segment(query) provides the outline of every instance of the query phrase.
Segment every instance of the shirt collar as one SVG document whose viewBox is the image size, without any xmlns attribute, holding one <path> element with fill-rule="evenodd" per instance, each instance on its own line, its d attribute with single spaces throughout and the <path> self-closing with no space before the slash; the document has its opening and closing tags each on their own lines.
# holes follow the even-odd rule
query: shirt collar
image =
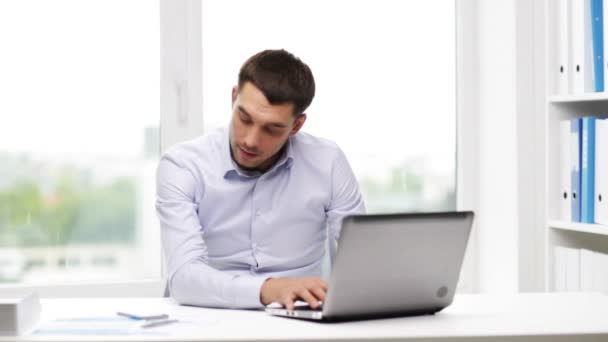
<svg viewBox="0 0 608 342">
<path fill-rule="evenodd" d="M 222 151 L 222 171 L 225 178 L 232 174 L 237 174 L 244 177 L 258 177 L 264 173 L 258 172 L 252 172 L 240 169 L 232 157 L 230 143 L 230 134 L 229 129 L 226 129 L 223 135 Z M 294 157 L 293 144 L 293 136 L 288 138 L 283 154 L 271 169 L 265 172 L 268 173 L 274 172 L 284 168 L 288 169 L 292 166 Z"/>
</svg>

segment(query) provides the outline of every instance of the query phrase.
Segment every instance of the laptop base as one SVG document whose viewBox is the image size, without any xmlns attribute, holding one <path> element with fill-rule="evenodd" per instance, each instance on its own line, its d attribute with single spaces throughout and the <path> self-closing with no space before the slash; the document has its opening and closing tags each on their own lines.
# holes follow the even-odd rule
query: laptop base
<svg viewBox="0 0 608 342">
<path fill-rule="evenodd" d="M 300 308 L 292 310 L 288 310 L 283 308 L 266 308 L 265 311 L 270 314 L 281 317 L 302 320 L 312 321 L 322 323 L 330 323 L 367 320 L 382 319 L 402 317 L 428 315 L 433 315 L 442 310 L 444 308 L 439 308 L 431 310 L 426 309 L 402 312 L 379 313 L 360 315 L 332 316 L 334 317 L 323 316 L 322 310 L 304 309 Z"/>
</svg>

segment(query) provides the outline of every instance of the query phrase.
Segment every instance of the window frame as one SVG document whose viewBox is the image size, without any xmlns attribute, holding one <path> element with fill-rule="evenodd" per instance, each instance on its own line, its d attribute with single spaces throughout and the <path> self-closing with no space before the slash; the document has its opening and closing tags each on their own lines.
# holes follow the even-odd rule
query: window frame
<svg viewBox="0 0 608 342">
<path fill-rule="evenodd" d="M 479 62 L 478 49 L 478 43 L 477 4 L 476 0 L 456 0 L 456 92 L 456 116 L 457 141 L 456 176 L 456 204 L 457 210 L 471 210 L 477 213 L 479 192 L 479 153 L 477 147 L 480 139 L 479 128 L 479 114 L 477 98 L 478 90 L 478 67 Z M 474 220 L 462 270 L 458 290 L 462 292 L 475 293 L 479 291 L 479 235 L 476 220 Z"/>
<path fill-rule="evenodd" d="M 202 99 L 201 92 L 202 76 L 201 43 L 201 24 L 200 13 L 201 3 L 197 0 L 158 1 L 160 8 L 160 53 L 160 145 L 162 152 L 177 142 L 189 139 L 202 133 Z M 38 283 L 14 284 L 0 284 L 0 296 L 17 296 L 24 293 L 36 292 L 43 297 L 155 297 L 162 296 L 165 286 L 165 268 L 161 257 L 161 277 L 156 279 L 142 279 L 127 281 L 91 281 L 45 284 Z M 159 246 L 159 253 L 163 252 Z"/>
<path fill-rule="evenodd" d="M 159 0 L 160 12 L 160 75 L 160 135 L 161 151 L 165 151 L 175 143 L 193 138 L 203 133 L 202 96 L 202 33 L 201 2 L 197 0 Z M 456 0 L 456 22 L 457 94 L 456 98 L 457 108 L 456 114 L 457 132 L 457 182 L 456 186 L 458 210 L 475 210 L 477 206 L 478 188 L 477 179 L 478 169 L 476 145 L 479 138 L 478 129 L 478 119 L 475 101 L 476 85 L 476 62 L 478 58 L 476 52 L 476 2 L 469 0 Z M 165 273 L 164 262 L 161 262 L 161 278 L 120 282 L 100 281 L 64 284 L 0 284 L 0 295 L 16 295 L 26 292 L 36 291 L 41 297 L 155 297 L 162 296 L 165 285 Z M 476 229 L 474 229 L 470 240 L 459 292 L 478 292 L 477 255 L 478 247 Z"/>
</svg>

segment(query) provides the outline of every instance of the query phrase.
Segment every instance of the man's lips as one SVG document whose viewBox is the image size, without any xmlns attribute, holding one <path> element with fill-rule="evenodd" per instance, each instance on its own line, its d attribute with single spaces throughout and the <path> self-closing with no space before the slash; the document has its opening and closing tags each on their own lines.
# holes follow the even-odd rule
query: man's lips
<svg viewBox="0 0 608 342">
<path fill-rule="evenodd" d="M 253 153 L 251 153 L 239 147 L 239 151 L 241 152 L 242 156 L 243 156 L 248 159 L 251 159 L 256 157 L 257 155 Z"/>
</svg>

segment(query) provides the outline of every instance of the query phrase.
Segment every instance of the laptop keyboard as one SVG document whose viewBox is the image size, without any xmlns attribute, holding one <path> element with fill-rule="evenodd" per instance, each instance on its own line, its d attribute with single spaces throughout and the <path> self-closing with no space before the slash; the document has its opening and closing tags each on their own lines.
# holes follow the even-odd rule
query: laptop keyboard
<svg viewBox="0 0 608 342">
<path fill-rule="evenodd" d="M 296 304 L 294 310 L 303 311 L 321 311 L 323 310 L 323 306 L 322 304 L 318 307 L 315 309 L 314 309 L 307 304 Z"/>
</svg>

